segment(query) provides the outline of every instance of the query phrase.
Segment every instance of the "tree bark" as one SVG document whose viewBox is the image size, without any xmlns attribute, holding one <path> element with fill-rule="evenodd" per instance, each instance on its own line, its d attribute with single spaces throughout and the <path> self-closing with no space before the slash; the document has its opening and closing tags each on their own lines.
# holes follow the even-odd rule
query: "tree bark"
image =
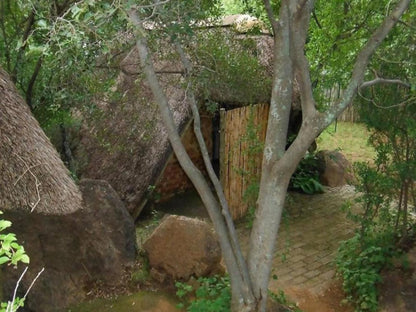
<svg viewBox="0 0 416 312">
<path fill-rule="evenodd" d="M 371 56 L 379 45 L 409 6 L 410 0 L 402 0 L 374 33 L 357 57 L 350 83 L 344 92 L 344 97 L 339 103 L 334 105 L 325 113 L 316 112 L 309 72 L 309 66 L 304 53 L 306 36 L 311 13 L 314 5 L 314 1 L 281 1 L 278 23 L 274 17 L 268 0 L 264 0 L 266 9 L 273 28 L 275 39 L 274 56 L 274 77 L 272 89 L 269 118 L 262 168 L 262 174 L 256 214 L 250 239 L 250 246 L 248 258 L 249 270 L 253 285 L 254 294 L 260 303 L 257 311 L 266 311 L 267 293 L 276 239 L 288 185 L 291 176 L 310 145 L 319 134 L 324 129 L 351 104 L 362 81 Z M 287 125 L 291 103 L 293 79 L 296 75 L 300 85 L 303 119 L 299 134 L 287 151 L 283 150 L 287 137 Z"/>
<path fill-rule="evenodd" d="M 310 78 L 308 62 L 304 54 L 306 38 L 311 14 L 314 6 L 314 0 L 282 0 L 278 20 L 275 17 L 269 0 L 264 0 L 265 7 L 272 26 L 274 37 L 274 74 L 265 146 L 264 151 L 259 195 L 253 228 L 250 237 L 248 260 L 248 267 L 252 288 L 249 287 L 241 269 L 241 263 L 233 249 L 233 239 L 221 214 L 219 205 L 202 175 L 191 162 L 182 145 L 171 116 L 166 98 L 159 84 L 150 59 L 144 30 L 134 8 L 127 12 L 137 31 L 136 42 L 143 69 L 159 107 L 165 124 L 168 130 L 170 142 L 181 165 L 196 187 L 205 205 L 217 231 L 231 281 L 232 293 L 232 311 L 266 311 L 268 287 L 276 240 L 290 177 L 316 137 L 351 104 L 362 81 L 371 56 L 379 45 L 409 6 L 411 0 L 401 0 L 391 15 L 385 18 L 385 20 L 370 38 L 357 57 L 350 82 L 343 94 L 343 98 L 324 113 L 316 111 Z M 293 89 L 293 82 L 295 75 L 298 80 L 300 87 L 303 116 L 302 125 L 297 137 L 289 148 L 285 151 Z"/>
<path fill-rule="evenodd" d="M 240 266 L 232 246 L 232 239 L 226 225 L 218 202 L 211 190 L 209 185 L 201 173 L 192 162 L 183 145 L 175 125 L 168 101 L 162 88 L 158 81 L 149 53 L 145 32 L 141 20 L 134 9 L 129 9 L 128 14 L 136 29 L 136 44 L 139 54 L 141 65 L 147 80 L 160 110 L 161 116 L 168 133 L 168 137 L 175 154 L 181 166 L 194 185 L 204 204 L 213 223 L 216 233 L 217 233 L 224 258 L 230 277 L 232 296 L 232 311 L 252 311 L 255 304 L 251 291 L 251 287 L 248 286 L 243 273 L 239 268 Z"/>
<path fill-rule="evenodd" d="M 293 84 L 293 67 L 290 48 L 290 26 L 291 14 L 288 1 L 282 1 L 281 6 L 278 25 L 274 27 L 274 74 L 267 130 L 266 135 L 258 201 L 250 239 L 248 259 L 249 270 L 253 285 L 256 298 L 260 301 L 259 310 L 265 311 L 267 302 L 268 284 L 274 252 L 274 247 L 286 194 L 286 189 L 288 185 L 291 173 L 282 171 L 275 165 L 280 162 L 285 150 L 292 98 Z"/>
<path fill-rule="evenodd" d="M 188 91 L 188 96 L 193 115 L 194 128 L 194 132 L 198 142 L 201 153 L 203 157 L 205 167 L 207 171 L 212 184 L 213 184 L 216 194 L 218 198 L 227 227 L 231 241 L 231 245 L 237 261 L 239 271 L 241 272 L 244 282 L 242 286 L 247 288 L 247 293 L 254 298 L 252 292 L 252 284 L 250 279 L 247 265 L 242 253 L 233 221 L 229 209 L 227 201 L 220 182 L 213 168 L 201 129 L 200 118 L 197 102 L 194 94 L 192 85 L 190 85 Z M 191 76 L 192 67 L 191 63 L 179 43 L 175 43 L 187 76 Z"/>
</svg>

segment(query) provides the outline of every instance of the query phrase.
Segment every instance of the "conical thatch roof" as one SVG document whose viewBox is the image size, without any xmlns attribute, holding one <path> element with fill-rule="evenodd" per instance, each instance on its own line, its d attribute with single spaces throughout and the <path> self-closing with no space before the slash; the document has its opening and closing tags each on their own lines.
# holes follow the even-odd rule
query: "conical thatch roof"
<svg viewBox="0 0 416 312">
<path fill-rule="evenodd" d="M 132 215 L 140 207 L 146 197 L 150 185 L 154 184 L 161 172 L 171 152 L 165 128 L 160 118 L 157 105 L 154 101 L 152 93 L 141 75 L 137 52 L 134 48 L 121 63 L 121 72 L 118 78 L 117 91 L 122 97 L 112 102 L 99 102 L 99 114 L 92 116 L 87 127 L 83 129 L 81 143 L 86 152 L 88 159 L 88 164 L 82 173 L 82 177 L 107 180 L 118 193 Z M 182 77 L 176 65 L 158 62 L 157 70 L 166 72 L 160 76 L 161 83 L 168 97 L 177 127 L 181 131 L 186 125 L 190 118 L 190 110 L 182 84 Z"/>
<path fill-rule="evenodd" d="M 71 213 L 81 208 L 81 196 L 78 189 L 56 151 L 42 130 L 23 99 L 19 94 L 6 72 L 0 68 L 0 193 L 0 210 L 34 210 L 40 213 L 58 215 Z"/>
<path fill-rule="evenodd" d="M 103 100 L 97 104 L 98 108 L 95 117 L 89 119 L 88 123 L 81 131 L 81 144 L 87 159 L 87 164 L 81 172 L 81 177 L 107 180 L 118 193 L 126 205 L 130 213 L 136 216 L 147 197 L 148 191 L 156 182 L 163 170 L 171 151 L 164 126 L 160 119 L 157 105 L 141 71 L 137 52 L 134 47 L 120 63 L 120 73 L 118 77 L 116 88 L 120 98 L 113 100 Z M 190 121 L 191 115 L 186 93 L 186 86 L 183 79 L 183 69 L 178 59 L 173 56 L 172 47 L 167 44 L 157 48 L 166 56 L 153 55 L 155 67 L 172 109 L 177 127 L 181 131 Z M 242 106 L 250 104 L 268 102 L 270 98 L 271 85 L 265 83 L 264 92 L 258 92 L 248 98 L 247 92 L 254 93 L 248 87 L 242 86 L 237 90 L 233 90 L 230 85 L 217 79 L 212 86 L 205 86 L 209 93 L 209 98 L 214 101 L 235 106 Z M 273 70 L 273 38 L 267 35 L 253 36 L 239 34 L 241 41 L 248 38 L 254 43 L 251 47 L 266 75 L 271 78 Z M 234 30 L 222 28 L 218 31 L 226 32 Z M 225 40 L 223 44 L 231 44 Z M 217 30 L 202 30 L 207 32 Z"/>
</svg>

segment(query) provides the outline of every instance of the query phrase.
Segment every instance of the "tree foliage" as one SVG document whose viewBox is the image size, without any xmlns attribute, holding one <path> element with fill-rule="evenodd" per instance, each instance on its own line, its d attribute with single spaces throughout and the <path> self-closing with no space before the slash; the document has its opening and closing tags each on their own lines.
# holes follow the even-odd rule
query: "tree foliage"
<svg viewBox="0 0 416 312">
<path fill-rule="evenodd" d="M 398 256 L 408 248 L 409 244 L 414 238 L 416 226 L 412 216 L 416 202 L 416 195 L 414 187 L 416 176 L 416 97 L 412 86 L 414 82 L 416 61 L 413 51 L 416 38 L 414 32 L 414 12 L 410 11 L 402 17 L 402 21 L 393 31 L 390 37 L 386 39 L 381 48 L 376 54 L 370 66 L 372 70 L 368 74 L 369 80 L 361 90 L 357 100 L 359 107 L 361 121 L 365 123 L 371 132 L 369 141 L 376 151 L 376 156 L 373 163 L 359 163 L 355 165 L 358 178 L 357 190 L 362 195 L 356 200 L 363 208 L 363 214 L 355 214 L 349 211 L 349 216 L 360 225 L 354 237 L 341 245 L 337 259 L 338 270 L 343 279 L 343 285 L 349 300 L 355 303 L 358 311 L 376 311 L 378 307 L 378 298 L 377 285 L 381 280 L 381 271 L 390 265 L 393 258 Z"/>
<path fill-rule="evenodd" d="M 24 96 L 32 111 L 45 129 L 61 124 L 65 124 L 71 119 L 70 110 L 75 107 L 90 106 L 95 94 L 104 90 L 108 89 L 115 72 L 110 70 L 115 57 L 110 52 L 110 48 L 115 49 L 124 42 L 115 34 L 125 28 L 125 22 L 115 14 L 116 10 L 111 7 L 111 1 L 86 1 L 79 3 L 70 0 L 53 2 L 40 0 L 26 1 L 16 1 L 6 0 L 1 2 L 0 24 L 1 28 L 0 39 L 0 63 L 11 75 L 13 81 Z M 96 14 L 98 10 L 103 13 L 98 16 Z"/>
</svg>

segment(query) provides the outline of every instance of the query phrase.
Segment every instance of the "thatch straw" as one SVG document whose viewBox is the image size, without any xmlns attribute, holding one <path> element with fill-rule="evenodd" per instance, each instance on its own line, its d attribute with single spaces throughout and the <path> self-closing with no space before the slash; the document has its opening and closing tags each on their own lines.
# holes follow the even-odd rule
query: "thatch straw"
<svg viewBox="0 0 416 312">
<path fill-rule="evenodd" d="M 71 213 L 81 208 L 82 199 L 78 188 L 69 175 L 68 171 L 61 160 L 58 154 L 42 130 L 23 99 L 19 94 L 6 72 L 0 68 L 0 195 L 0 210 L 33 210 L 40 213 L 58 215 Z"/>
</svg>

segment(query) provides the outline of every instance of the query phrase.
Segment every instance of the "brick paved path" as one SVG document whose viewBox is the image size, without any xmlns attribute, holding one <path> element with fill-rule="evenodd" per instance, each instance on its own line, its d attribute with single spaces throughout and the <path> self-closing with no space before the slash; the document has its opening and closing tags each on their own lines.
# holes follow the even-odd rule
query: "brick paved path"
<svg viewBox="0 0 416 312">
<path fill-rule="evenodd" d="M 342 204 L 353 198 L 354 192 L 353 187 L 347 187 L 329 189 L 323 194 L 308 196 L 309 195 L 292 194 L 287 209 L 290 215 L 287 222 L 283 222 L 279 230 L 278 247 L 272 272 L 278 276 L 278 280 L 272 280 L 270 284 L 271 290 L 286 289 L 293 287 L 306 289 L 310 292 L 317 295 L 322 294 L 333 279 L 335 274 L 335 267 L 334 263 L 335 255 L 341 241 L 351 237 L 354 231 L 354 224 L 346 218 L 344 213 L 340 209 Z"/>
<path fill-rule="evenodd" d="M 322 294 L 333 280 L 335 273 L 334 261 L 336 252 L 340 242 L 352 236 L 354 231 L 354 224 L 346 218 L 340 208 L 347 200 L 351 200 L 355 193 L 351 186 L 327 189 L 324 194 L 309 195 L 292 193 L 287 205 L 287 210 L 290 216 L 280 226 L 276 256 L 274 261 L 273 274 L 278 275 L 278 280 L 271 280 L 270 289 L 275 292 L 280 289 L 287 291 L 294 288 L 303 295 L 304 290 L 310 294 L 318 296 Z M 206 211 L 199 198 L 196 194 L 191 193 L 167 203 L 165 209 L 168 213 L 173 213 L 206 219 L 208 218 Z M 243 250 L 247 250 L 250 229 L 249 231 L 244 223 L 237 226 Z M 158 208 L 163 210 L 163 204 Z M 299 298 L 291 298 L 297 300 Z M 317 310 L 321 312 L 325 310 Z"/>
</svg>

